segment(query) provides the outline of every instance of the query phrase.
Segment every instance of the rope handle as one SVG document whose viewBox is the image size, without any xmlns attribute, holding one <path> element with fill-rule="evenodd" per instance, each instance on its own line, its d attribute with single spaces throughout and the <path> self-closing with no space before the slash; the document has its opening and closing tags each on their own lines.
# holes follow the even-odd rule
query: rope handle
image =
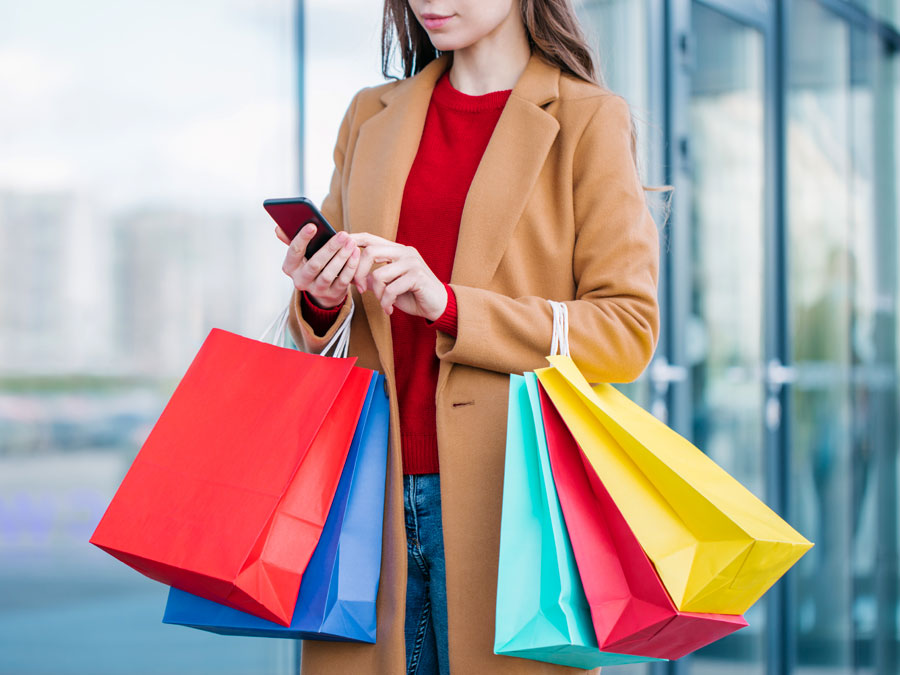
<svg viewBox="0 0 900 675">
<path fill-rule="evenodd" d="M 338 358 L 346 358 L 349 351 L 350 325 L 355 309 L 355 305 L 350 295 L 350 310 L 345 319 L 319 354 L 325 356 L 331 351 L 331 356 Z M 284 346 L 287 341 L 287 327 L 290 310 L 290 301 L 285 307 L 270 323 L 263 332 L 258 340 L 278 346 Z"/>
<path fill-rule="evenodd" d="M 348 296 L 350 304 L 350 309 L 345 319 L 324 348 L 320 351 L 320 355 L 327 356 L 329 351 L 332 351 L 331 357 L 340 358 L 347 358 L 349 351 L 350 327 L 355 309 L 355 305 L 352 296 Z"/>
<path fill-rule="evenodd" d="M 568 337 L 569 324 L 568 319 L 568 308 L 564 303 L 550 300 L 547 300 L 551 306 L 553 315 L 553 328 L 550 353 L 551 357 L 560 354 L 563 356 L 570 356 Z"/>
<path fill-rule="evenodd" d="M 259 341 L 278 346 L 282 346 L 288 319 L 290 305 L 288 304 L 273 319 L 264 330 L 258 339 Z"/>
</svg>

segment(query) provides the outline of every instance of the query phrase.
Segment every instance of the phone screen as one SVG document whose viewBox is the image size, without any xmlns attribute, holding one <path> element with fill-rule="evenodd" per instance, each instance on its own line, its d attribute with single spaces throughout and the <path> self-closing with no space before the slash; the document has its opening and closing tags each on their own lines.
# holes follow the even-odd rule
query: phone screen
<svg viewBox="0 0 900 675">
<path fill-rule="evenodd" d="M 294 238 L 303 226 L 310 222 L 317 226 L 317 233 L 307 246 L 305 255 L 307 259 L 311 258 L 336 232 L 321 213 L 308 198 L 299 197 L 297 198 L 275 199 L 265 200 L 263 204 L 265 209 L 290 239 Z"/>
</svg>

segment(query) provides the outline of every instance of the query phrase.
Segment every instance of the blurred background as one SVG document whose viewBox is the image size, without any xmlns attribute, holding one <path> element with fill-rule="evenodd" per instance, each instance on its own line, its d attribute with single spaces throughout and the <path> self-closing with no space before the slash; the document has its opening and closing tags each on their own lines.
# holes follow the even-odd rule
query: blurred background
<svg viewBox="0 0 900 675">
<path fill-rule="evenodd" d="M 338 125 L 354 92 L 384 80 L 380 67 L 381 3 L 371 0 L 28 1 L 0 0 L 0 673 L 294 673 L 299 659 L 291 641 L 222 637 L 160 624 L 166 590 L 86 543 L 93 528 L 197 348 L 213 326 L 257 337 L 285 303 L 292 287 L 280 271 L 282 248 L 261 205 L 264 198 L 305 194 L 318 203 L 327 192 Z M 898 674 L 898 339 L 898 156 L 900 152 L 900 0 L 575 0 L 610 88 L 628 98 L 637 121 L 644 183 L 675 186 L 670 219 L 662 230 L 664 333 L 654 363 L 628 393 L 687 436 L 818 544 L 747 616 L 750 627 L 678 663 L 607 669 L 611 674 Z"/>
</svg>

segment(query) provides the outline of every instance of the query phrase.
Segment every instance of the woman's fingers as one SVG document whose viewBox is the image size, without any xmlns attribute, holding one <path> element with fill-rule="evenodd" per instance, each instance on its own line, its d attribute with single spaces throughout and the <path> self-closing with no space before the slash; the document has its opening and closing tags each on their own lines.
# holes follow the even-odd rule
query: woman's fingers
<svg viewBox="0 0 900 675">
<path fill-rule="evenodd" d="M 342 248 L 347 239 L 346 233 L 339 233 L 329 239 L 324 246 L 303 264 L 298 267 L 293 275 L 296 288 L 303 290 L 309 290 L 317 278 L 331 260 Z M 333 277 L 328 284 L 333 280 Z"/>
<path fill-rule="evenodd" d="M 388 285 L 392 284 L 404 277 L 412 279 L 411 270 L 412 265 L 408 259 L 402 259 L 402 260 L 385 265 L 372 272 L 368 277 L 370 287 L 373 293 L 379 301 L 386 313 L 390 314 L 395 300 L 398 294 L 386 299 L 385 295 Z"/>
<path fill-rule="evenodd" d="M 351 233 L 350 235 L 358 246 L 365 247 L 379 245 L 400 246 L 396 242 L 368 233 L 362 232 L 360 233 Z"/>
<path fill-rule="evenodd" d="M 276 235 L 281 242 L 289 246 L 291 242 L 288 237 L 280 227 L 281 226 L 275 225 L 275 231 Z"/>
<path fill-rule="evenodd" d="M 335 282 L 335 286 L 340 288 L 345 295 L 347 290 L 352 282 L 360 259 L 360 249 L 354 246 L 351 254 Z"/>
<path fill-rule="evenodd" d="M 391 315 L 395 307 L 399 307 L 402 311 L 434 320 L 445 310 L 448 296 L 443 284 L 434 274 L 415 248 L 394 242 L 366 233 L 356 233 L 348 235 L 360 249 L 359 259 L 352 280 L 361 294 L 371 289 L 386 314 Z M 349 264 L 342 269 L 342 274 L 349 275 Z"/>
<path fill-rule="evenodd" d="M 342 237 L 345 240 L 343 244 L 326 264 L 319 274 L 315 277 L 311 290 L 315 293 L 325 293 L 330 289 L 344 268 L 350 258 L 352 253 L 358 249 L 354 242 L 350 238 Z"/>
<path fill-rule="evenodd" d="M 403 272 L 403 268 L 399 262 L 391 262 L 370 272 L 367 276 L 367 284 L 369 288 L 376 296 L 380 300 L 382 292 L 386 284 L 393 280 Z"/>
<path fill-rule="evenodd" d="M 303 227 L 289 244 L 283 265 L 283 270 L 285 274 L 292 277 L 297 269 L 303 263 L 306 247 L 316 233 L 316 226 L 312 224 L 308 224 Z"/>
<path fill-rule="evenodd" d="M 305 256 L 307 246 L 317 232 L 316 226 L 308 223 L 289 244 L 282 270 L 291 278 L 296 289 L 308 292 L 320 307 L 332 307 L 338 305 L 346 296 L 349 285 L 353 280 L 361 257 L 359 248 L 347 232 L 339 232 L 328 240 L 308 261 Z M 276 234 L 281 241 L 286 241 L 287 237 L 280 228 L 276 228 Z"/>
<path fill-rule="evenodd" d="M 391 263 L 406 257 L 409 251 L 409 247 L 375 237 L 379 241 L 385 243 L 375 243 L 361 247 L 361 254 L 360 263 L 353 281 L 361 293 L 369 288 L 367 281 L 373 266 L 379 263 Z M 351 235 L 356 243 L 359 244 L 359 235 Z"/>
<path fill-rule="evenodd" d="M 413 290 L 415 285 L 415 280 L 411 274 L 402 274 L 385 285 L 380 296 L 380 303 L 384 311 L 390 316 L 393 312 L 395 303 L 398 297 Z"/>
</svg>

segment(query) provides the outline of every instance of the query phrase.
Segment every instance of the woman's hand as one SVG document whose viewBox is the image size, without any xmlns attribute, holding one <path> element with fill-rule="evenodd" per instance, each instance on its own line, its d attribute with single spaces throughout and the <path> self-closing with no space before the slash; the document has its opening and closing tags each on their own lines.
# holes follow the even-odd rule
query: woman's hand
<svg viewBox="0 0 900 675">
<path fill-rule="evenodd" d="M 444 313 L 449 298 L 445 286 L 433 273 L 415 248 L 403 245 L 366 233 L 355 233 L 349 235 L 362 252 L 353 280 L 360 293 L 370 289 L 376 296 L 385 312 L 390 315 L 395 307 L 408 314 L 419 316 L 434 322 Z M 372 269 L 377 263 L 386 263 L 376 269 Z"/>
<path fill-rule="evenodd" d="M 275 228 L 277 237 L 289 247 L 281 270 L 291 278 L 297 290 L 306 291 L 321 308 L 332 308 L 340 304 L 346 296 L 350 284 L 353 280 L 360 260 L 360 250 L 346 232 L 339 232 L 308 260 L 304 256 L 308 244 L 315 235 L 317 230 L 315 224 L 307 223 L 291 241 L 279 226 Z"/>
</svg>

